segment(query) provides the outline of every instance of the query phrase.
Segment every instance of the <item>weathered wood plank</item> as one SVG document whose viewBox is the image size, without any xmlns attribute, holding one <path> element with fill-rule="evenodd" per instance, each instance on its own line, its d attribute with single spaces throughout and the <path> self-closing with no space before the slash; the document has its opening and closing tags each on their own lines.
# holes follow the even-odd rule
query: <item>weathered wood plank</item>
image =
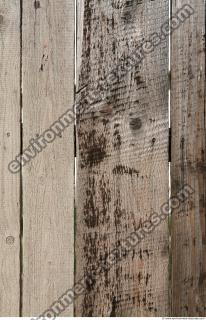
<svg viewBox="0 0 206 320">
<path fill-rule="evenodd" d="M 74 211 L 73 207 L 74 199 L 74 128 L 73 123 L 53 142 L 49 145 L 30 162 L 23 167 L 23 202 L 24 214 L 23 259 L 23 316 L 37 316 L 46 309 L 62 294 L 73 285 L 73 219 Z M 74 0 L 64 0 L 50 1 L 44 0 L 29 1 L 25 0 L 23 4 L 23 106 L 24 128 L 24 149 L 28 146 L 30 139 L 42 134 L 47 129 L 68 109 L 72 107 L 73 101 L 74 89 Z M 71 317 L 73 306 L 62 315 Z"/>
<path fill-rule="evenodd" d="M 1 230 L 0 235 L 0 286 L 1 290 L 0 299 L 0 316 L 19 316 L 20 291 L 20 265 L 19 261 L 20 243 L 20 229 L 19 225 L 20 215 L 20 173 L 12 174 L 8 169 L 8 165 L 20 151 L 20 12 L 19 1 L 15 0 L 11 1 L 1 0 L 0 3 L 0 95 L 1 108 L 0 119 L 0 184 L 0 226 Z"/>
<path fill-rule="evenodd" d="M 195 12 L 172 36 L 171 106 L 172 136 L 172 165 L 171 169 L 172 179 L 172 195 L 175 195 L 185 184 L 189 184 L 196 192 L 179 208 L 173 212 L 172 225 L 172 259 L 173 263 L 172 272 L 172 316 L 205 316 L 206 312 L 206 222 L 205 217 L 206 195 L 205 164 L 206 159 L 205 138 L 205 51 L 205 0 L 188 0 L 186 1 L 172 1 L 173 6 L 172 9 L 173 14 L 185 4 L 192 6 Z"/>
<path fill-rule="evenodd" d="M 168 200 L 168 42 L 166 38 L 152 53 L 146 55 L 142 63 L 132 68 L 128 73 L 124 74 L 119 70 L 115 81 L 109 84 L 102 99 L 96 99 L 91 113 L 83 98 L 91 94 L 93 86 L 98 92 L 103 84 L 99 84 L 123 57 L 123 61 L 154 32 L 160 32 L 161 23 L 167 22 L 169 14 L 168 1 L 120 1 L 84 0 L 80 7 L 84 12 L 78 12 L 79 21 L 83 20 L 83 42 L 78 44 L 77 65 L 79 70 L 77 91 L 79 95 L 77 128 L 78 146 L 77 209 L 75 250 L 76 254 L 76 269 L 75 280 L 78 281 L 97 269 L 100 262 L 104 263 L 110 253 L 122 243 L 131 233 L 136 231 L 155 212 L 159 213 L 161 205 Z M 86 292 L 77 299 L 75 305 L 75 315 L 80 316 L 158 316 L 168 315 L 168 231 L 167 222 L 165 221 L 149 235 L 109 271 L 105 269 L 102 274 L 86 284 Z M 79 42 L 82 36 L 78 35 Z"/>
</svg>

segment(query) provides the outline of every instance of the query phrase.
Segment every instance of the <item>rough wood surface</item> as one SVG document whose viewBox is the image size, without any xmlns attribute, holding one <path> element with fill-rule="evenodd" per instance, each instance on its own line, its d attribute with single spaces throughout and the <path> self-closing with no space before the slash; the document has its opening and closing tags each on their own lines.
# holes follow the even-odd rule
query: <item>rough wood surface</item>
<svg viewBox="0 0 206 320">
<path fill-rule="evenodd" d="M 20 232 L 19 228 L 20 210 L 20 174 L 12 174 L 8 169 L 8 164 L 20 151 L 20 14 L 19 1 L 15 0 L 11 1 L 1 0 L 0 5 L 0 97 L 1 108 L 0 119 L 0 249 L 0 286 L 1 290 L 0 299 L 0 317 L 19 316 L 19 310 L 20 295 L 19 278 L 20 274 L 19 271 L 19 236 Z"/>
<path fill-rule="evenodd" d="M 205 132 L 205 45 L 205 4 L 204 0 L 190 0 L 188 1 L 173 1 L 173 13 L 185 4 L 191 5 L 195 9 L 195 13 L 188 21 L 172 35 L 172 68 L 171 101 L 172 139 L 172 194 L 174 194 L 186 183 L 193 187 L 195 191 L 193 196 L 177 210 L 173 211 L 172 236 L 172 259 L 173 263 L 172 280 L 173 301 L 172 316 L 206 316 L 206 222 L 205 217 L 206 193 L 205 167 L 206 163 Z"/>
<path fill-rule="evenodd" d="M 77 281 L 94 271 L 100 261 L 104 262 L 106 257 L 128 236 L 139 228 L 145 220 L 149 219 L 153 212 L 159 213 L 161 205 L 168 200 L 168 42 L 166 38 L 152 53 L 147 55 L 142 63 L 132 68 L 128 73 L 121 76 L 121 71 L 117 72 L 116 83 L 111 84 L 104 92 L 105 98 L 94 103 L 92 113 L 85 104 L 83 99 L 91 90 L 92 86 L 100 91 L 101 86 L 98 81 L 103 78 L 117 65 L 121 58 L 124 59 L 155 31 L 160 32 L 161 24 L 167 21 L 169 15 L 168 0 L 153 1 L 118 1 L 84 0 L 80 7 L 83 12 L 78 12 L 80 22 L 83 18 L 83 42 L 79 44 L 77 53 L 79 70 L 77 91 L 79 117 L 77 122 L 78 150 L 76 240 L 76 269 L 75 280 Z M 153 233 L 149 235 L 121 261 L 110 270 L 106 270 L 92 282 L 87 282 L 85 294 L 80 296 L 75 302 L 75 316 L 168 316 L 168 228 L 165 220 Z"/>
<path fill-rule="evenodd" d="M 23 316 L 38 316 L 44 311 L 62 294 L 73 285 L 73 265 L 74 255 L 73 251 L 74 179 L 74 128 L 72 124 L 52 143 L 33 160 L 23 168 L 23 253 Z M 28 146 L 30 140 L 50 127 L 67 109 L 72 107 L 74 90 L 74 0 L 63 0 L 51 1 L 43 0 L 30 1 L 24 0 L 23 5 L 23 89 L 24 149 Z M 71 317 L 73 306 L 62 315 Z"/>
</svg>

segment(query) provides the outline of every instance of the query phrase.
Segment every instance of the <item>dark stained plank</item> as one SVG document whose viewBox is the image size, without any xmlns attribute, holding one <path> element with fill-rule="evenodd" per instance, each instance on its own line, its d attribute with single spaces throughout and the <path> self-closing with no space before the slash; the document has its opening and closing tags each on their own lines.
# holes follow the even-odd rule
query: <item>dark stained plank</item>
<svg viewBox="0 0 206 320">
<path fill-rule="evenodd" d="M 186 1 L 172 1 L 172 13 L 174 14 L 182 6 L 186 4 L 192 6 L 196 12 L 172 35 L 172 49 L 171 94 L 172 157 L 171 176 L 172 174 L 172 195 L 174 195 L 186 184 L 190 185 L 195 191 L 193 195 L 179 208 L 173 212 L 172 227 L 172 316 L 190 317 L 199 316 L 205 316 L 206 312 L 206 221 L 205 217 L 206 197 L 206 181 L 205 177 L 206 159 L 205 137 L 206 132 L 205 127 L 206 124 L 205 119 L 205 4 L 204 0 L 188 0 Z"/>
<path fill-rule="evenodd" d="M 78 72 L 77 93 L 77 102 L 78 117 L 77 121 L 78 161 L 76 203 L 77 207 L 75 249 L 76 269 L 75 278 L 76 282 L 94 272 L 100 263 L 104 263 L 110 253 L 116 248 L 132 233 L 138 230 L 154 211 L 159 213 L 162 204 L 168 200 L 168 41 L 166 37 L 152 53 L 146 55 L 141 64 L 134 65 L 129 72 L 125 73 L 118 69 L 115 78 L 103 91 L 103 98 L 90 99 L 95 89 L 99 92 L 104 85 L 100 80 L 105 78 L 122 59 L 122 66 L 128 56 L 140 46 L 154 32 L 160 32 L 161 23 L 167 22 L 169 14 L 168 0 L 148 1 L 119 1 L 85 0 L 78 2 L 78 33 L 77 68 Z M 75 303 L 75 316 L 167 316 L 169 311 L 168 299 L 169 295 L 168 254 L 169 238 L 167 221 L 165 221 L 128 253 L 109 270 L 105 269 L 91 281 L 87 281 L 85 293 L 79 296 Z M 85 101 L 90 94 L 89 104 Z"/>
</svg>

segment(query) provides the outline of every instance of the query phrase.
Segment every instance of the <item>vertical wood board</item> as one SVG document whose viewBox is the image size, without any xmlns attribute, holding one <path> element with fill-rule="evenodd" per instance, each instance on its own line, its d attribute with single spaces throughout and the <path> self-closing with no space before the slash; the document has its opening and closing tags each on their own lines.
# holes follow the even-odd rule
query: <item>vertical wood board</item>
<svg viewBox="0 0 206 320">
<path fill-rule="evenodd" d="M 121 64 L 123 69 L 128 57 L 134 52 L 155 32 L 160 32 L 161 24 L 166 23 L 169 16 L 169 1 L 109 1 L 85 0 L 78 8 L 78 24 L 83 36 L 78 35 L 77 62 L 78 69 L 77 104 L 78 113 L 77 124 L 78 157 L 77 180 L 77 206 L 75 250 L 76 254 L 76 267 L 75 282 L 96 272 L 93 281 L 86 281 L 86 292 L 75 301 L 75 316 L 168 316 L 168 294 L 169 286 L 168 263 L 169 256 L 168 252 L 169 240 L 167 221 L 163 222 L 142 240 L 137 246 L 110 269 L 105 269 L 99 274 L 97 270 L 100 263 L 104 264 L 111 252 L 119 247 L 130 234 L 136 232 L 154 212 L 160 213 L 161 205 L 168 200 L 168 39 L 166 38 L 150 54 L 146 54 L 142 62 L 136 64 L 126 73 L 118 69 L 112 82 L 105 87 L 103 81 L 113 69 Z M 96 93 L 103 92 L 101 97 Z"/>
<path fill-rule="evenodd" d="M 8 169 L 8 165 L 20 151 L 20 12 L 19 1 L 15 0 L 11 1 L 0 0 L 0 5 L 0 97 L 1 108 L 0 117 L 0 249 L 0 285 L 1 289 L 0 300 L 0 316 L 19 316 L 20 292 L 20 264 L 19 260 L 20 248 L 20 229 L 19 225 L 20 215 L 20 173 L 11 173 Z"/>
<path fill-rule="evenodd" d="M 23 207 L 24 211 L 23 258 L 23 316 L 37 316 L 49 308 L 51 304 L 59 298 L 65 291 L 73 286 L 74 253 L 73 244 L 74 186 L 74 126 L 73 122 L 61 134 L 31 161 L 23 167 Z M 35 138 L 49 128 L 65 112 L 72 107 L 74 90 L 74 2 L 63 0 L 52 1 L 42 0 L 40 1 L 24 1 L 23 6 L 23 116 L 24 120 L 23 133 L 24 148 L 28 147 L 30 139 Z M 72 316 L 73 312 L 73 305 L 61 315 Z"/>
<path fill-rule="evenodd" d="M 172 195 L 175 195 L 186 183 L 194 189 L 194 193 L 177 209 L 173 211 L 172 220 L 172 316 L 190 317 L 205 316 L 206 312 L 206 222 L 205 217 L 206 195 L 205 164 L 206 163 L 205 132 L 205 44 L 205 0 L 190 0 L 188 1 L 172 1 L 172 13 L 174 14 L 184 5 L 190 5 L 194 10 L 194 14 L 190 16 L 179 29 L 174 32 L 172 36 L 171 59 L 172 64 L 171 73 L 171 100 L 172 156 L 171 174 L 172 184 Z M 190 14 L 193 11 L 187 10 Z"/>
</svg>

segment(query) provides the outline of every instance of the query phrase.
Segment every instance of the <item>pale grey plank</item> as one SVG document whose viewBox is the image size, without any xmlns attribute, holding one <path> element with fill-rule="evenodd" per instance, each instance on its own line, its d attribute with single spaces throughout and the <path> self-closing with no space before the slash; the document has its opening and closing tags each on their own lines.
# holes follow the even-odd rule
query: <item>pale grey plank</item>
<svg viewBox="0 0 206 320">
<path fill-rule="evenodd" d="M 20 288 L 20 265 L 19 261 L 20 245 L 20 228 L 19 224 L 20 214 L 20 173 L 13 174 L 8 169 L 8 165 L 20 151 L 20 10 L 19 1 L 15 0 L 11 1 L 0 0 L 0 101 L 1 105 L 0 122 L 0 249 L 0 286 L 1 290 L 0 299 L 0 317 L 19 316 Z"/>
<path fill-rule="evenodd" d="M 73 271 L 74 251 L 73 247 L 74 183 L 74 128 L 73 123 L 63 133 L 30 163 L 23 168 L 23 185 L 24 191 L 23 195 L 24 221 L 23 252 L 23 267 L 24 271 L 23 284 L 23 316 L 37 316 L 45 310 L 69 288 L 73 286 Z M 23 106 L 24 128 L 24 149 L 28 144 L 30 139 L 43 132 L 68 109 L 72 107 L 73 101 L 74 89 L 74 1 L 63 0 L 51 1 L 43 0 L 34 2 L 25 0 L 23 6 Z M 73 313 L 73 306 L 65 311 L 64 315 L 70 317 Z"/>
</svg>

